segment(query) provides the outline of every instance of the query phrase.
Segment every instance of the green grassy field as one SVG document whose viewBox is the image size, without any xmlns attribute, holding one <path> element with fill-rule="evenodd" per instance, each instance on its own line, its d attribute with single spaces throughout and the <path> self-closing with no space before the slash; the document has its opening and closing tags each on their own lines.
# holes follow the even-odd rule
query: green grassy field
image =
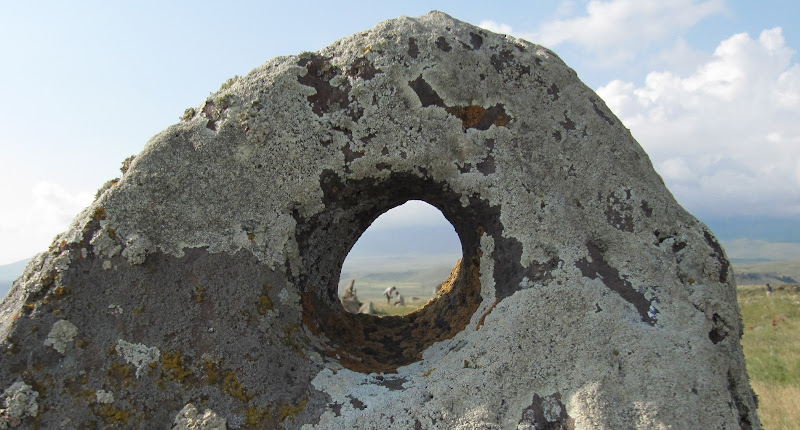
<svg viewBox="0 0 800 430">
<path fill-rule="evenodd" d="M 759 399 L 758 412 L 765 429 L 800 429 L 800 288 L 788 285 L 777 285 L 770 297 L 765 294 L 765 285 L 744 285 L 738 287 L 738 300 L 745 329 L 742 342 L 751 384 Z"/>
</svg>

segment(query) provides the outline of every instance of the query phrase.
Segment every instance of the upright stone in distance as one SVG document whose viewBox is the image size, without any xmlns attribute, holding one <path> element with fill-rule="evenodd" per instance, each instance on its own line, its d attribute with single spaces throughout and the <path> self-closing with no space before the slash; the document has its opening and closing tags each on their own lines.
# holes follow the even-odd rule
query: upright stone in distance
<svg viewBox="0 0 800 430">
<path fill-rule="evenodd" d="M 0 416 L 3 425 L 97 428 L 169 428 L 171 424 L 245 428 L 704 428 L 760 428 L 739 339 L 742 332 L 731 265 L 711 232 L 676 203 L 627 129 L 552 51 L 526 41 L 499 35 L 433 12 L 419 18 L 398 18 L 339 41 L 319 52 L 276 58 L 222 88 L 150 141 L 116 184 L 103 192 L 43 254 L 36 256 L 0 307 L 0 389 L 7 404 L 24 405 L 24 411 Z M 341 266 L 352 245 L 378 215 L 413 198 L 437 207 L 457 230 L 464 255 L 431 304 L 408 316 L 384 318 L 345 312 L 336 293 Z"/>
</svg>

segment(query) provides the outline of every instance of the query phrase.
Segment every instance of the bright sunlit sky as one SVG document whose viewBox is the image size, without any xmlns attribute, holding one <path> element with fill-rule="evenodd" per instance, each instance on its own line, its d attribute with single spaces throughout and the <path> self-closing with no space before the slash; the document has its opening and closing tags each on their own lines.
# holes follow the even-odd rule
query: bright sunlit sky
<svg viewBox="0 0 800 430">
<path fill-rule="evenodd" d="M 16 261 L 46 249 L 55 234 L 61 232 L 104 182 L 118 176 L 122 159 L 140 152 L 149 138 L 177 120 L 187 107 L 197 106 L 227 78 L 244 74 L 273 57 L 321 49 L 336 40 L 400 15 L 419 16 L 434 8 L 489 30 L 508 33 L 551 48 L 610 105 L 649 154 L 654 165 L 681 204 L 717 231 L 747 224 L 754 228 L 741 232 L 743 238 L 800 243 L 800 39 L 800 7 L 796 1 L 653 0 L 472 2 L 468 1 L 338 2 L 206 1 L 52 2 L 0 0 L 0 209 L 0 265 Z M 386 225 L 430 220 L 424 209 L 415 206 L 387 217 Z"/>
</svg>

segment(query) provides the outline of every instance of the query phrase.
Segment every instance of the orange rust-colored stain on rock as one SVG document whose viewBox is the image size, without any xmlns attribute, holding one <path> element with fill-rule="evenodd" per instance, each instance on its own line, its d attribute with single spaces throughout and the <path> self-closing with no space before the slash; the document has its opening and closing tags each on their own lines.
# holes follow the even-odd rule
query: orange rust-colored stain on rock
<svg viewBox="0 0 800 430">
<path fill-rule="evenodd" d="M 470 128 L 475 126 L 482 121 L 486 114 L 486 109 L 480 106 L 472 105 L 467 106 L 457 106 L 446 108 L 447 112 L 457 117 L 462 120 L 462 126 L 465 128 Z"/>
<path fill-rule="evenodd" d="M 498 115 L 496 119 L 495 119 L 493 123 L 494 125 L 499 127 L 508 125 L 508 122 L 504 115 Z"/>
<path fill-rule="evenodd" d="M 476 330 L 480 329 L 484 323 L 485 322 L 485 318 L 490 314 L 499 302 L 497 298 L 494 303 L 492 305 L 481 317 L 478 322 L 476 326 Z"/>
</svg>

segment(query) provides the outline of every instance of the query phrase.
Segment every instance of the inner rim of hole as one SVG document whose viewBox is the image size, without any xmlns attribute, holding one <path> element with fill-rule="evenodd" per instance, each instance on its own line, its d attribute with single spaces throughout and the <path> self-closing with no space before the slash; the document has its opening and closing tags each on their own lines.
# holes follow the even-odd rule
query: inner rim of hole
<svg viewBox="0 0 800 430">
<path fill-rule="evenodd" d="M 423 351 L 433 344 L 452 337 L 466 328 L 482 301 L 480 281 L 480 238 L 486 232 L 500 231 L 499 208 L 475 195 L 465 196 L 452 190 L 446 183 L 412 173 L 394 172 L 384 179 L 343 179 L 333 172 L 325 172 L 321 177 L 325 210 L 309 218 L 295 215 L 297 221 L 296 234 L 302 265 L 294 281 L 300 286 L 303 324 L 320 341 L 321 353 L 353 371 L 364 372 L 394 372 L 399 367 L 421 360 Z M 462 249 L 462 260 L 448 293 L 433 301 L 420 311 L 403 316 L 384 318 L 346 312 L 338 300 L 338 285 L 342 264 L 355 242 L 380 215 L 410 200 L 422 200 L 439 210 L 455 230 Z"/>
</svg>

